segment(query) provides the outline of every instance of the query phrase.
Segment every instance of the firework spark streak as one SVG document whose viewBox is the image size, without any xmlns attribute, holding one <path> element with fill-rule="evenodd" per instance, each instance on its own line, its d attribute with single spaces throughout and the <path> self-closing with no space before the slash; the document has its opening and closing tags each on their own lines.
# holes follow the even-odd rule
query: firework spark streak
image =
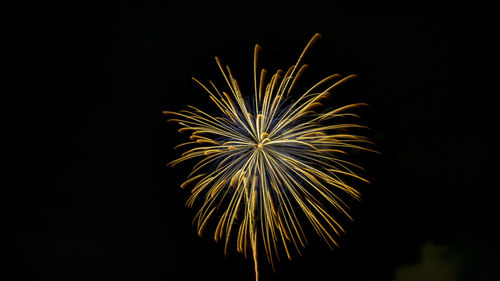
<svg viewBox="0 0 500 281">
<path fill-rule="evenodd" d="M 259 278 L 257 249 L 262 247 L 269 263 L 273 266 L 282 250 L 290 260 L 292 248 L 299 252 L 307 243 L 301 220 L 308 221 L 312 227 L 330 246 L 338 246 L 336 238 L 344 232 L 334 214 L 349 217 L 347 204 L 341 199 L 341 192 L 359 200 L 361 194 L 345 181 L 346 177 L 368 182 L 352 170 L 362 168 L 345 160 L 346 150 L 352 149 L 371 150 L 365 146 L 370 143 L 365 137 L 348 133 L 355 128 L 363 128 L 358 124 L 334 122 L 348 116 L 357 116 L 347 111 L 366 104 L 358 103 L 319 113 L 313 111 L 322 106 L 321 101 L 329 96 L 333 88 L 357 76 L 351 75 L 342 78 L 339 74 L 330 75 L 318 82 L 293 101 L 290 95 L 295 84 L 308 65 L 301 65 L 303 56 L 320 35 L 316 34 L 305 47 L 297 62 L 285 73 L 279 70 L 266 81 L 266 71 L 256 69 L 260 47 L 256 44 L 254 56 L 254 86 L 253 97 L 245 99 L 229 67 L 224 67 L 217 57 L 217 64 L 227 84 L 229 94 L 218 89 L 210 80 L 208 86 L 193 78 L 207 93 L 220 112 L 215 116 L 192 106 L 178 112 L 163 112 L 181 126 L 179 133 L 191 131 L 190 140 L 175 147 L 191 147 L 179 158 L 169 163 L 170 167 L 193 158 L 200 159 L 180 188 L 192 185 L 191 195 L 186 204 L 191 208 L 197 199 L 202 199 L 201 206 L 193 221 L 200 236 L 210 218 L 216 221 L 214 239 L 225 241 L 225 253 L 228 248 L 230 237 L 235 236 L 237 251 L 247 256 L 250 249 L 254 261 L 255 279 Z"/>
</svg>

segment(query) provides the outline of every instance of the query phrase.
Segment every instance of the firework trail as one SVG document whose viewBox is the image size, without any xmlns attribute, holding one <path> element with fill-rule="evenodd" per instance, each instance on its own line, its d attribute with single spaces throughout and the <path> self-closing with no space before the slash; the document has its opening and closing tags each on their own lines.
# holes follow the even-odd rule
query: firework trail
<svg viewBox="0 0 500 281">
<path fill-rule="evenodd" d="M 219 90 L 211 80 L 208 86 L 193 78 L 206 92 L 220 112 L 215 116 L 188 104 L 188 109 L 177 112 L 163 112 L 181 126 L 179 132 L 191 132 L 190 141 L 176 146 L 175 148 L 188 148 L 181 157 L 169 163 L 170 167 L 193 158 L 199 159 L 181 188 L 192 185 L 191 195 L 185 205 L 192 207 L 196 199 L 201 199 L 201 206 L 194 220 L 199 236 L 211 218 L 216 221 L 214 237 L 216 241 L 224 239 L 226 254 L 231 235 L 235 235 L 237 251 L 247 256 L 250 249 L 254 261 L 255 279 L 259 278 L 257 249 L 263 247 L 265 256 L 274 269 L 275 260 L 279 258 L 278 252 L 283 251 L 290 260 L 292 248 L 298 251 L 306 245 L 306 236 L 300 220 L 306 220 L 329 246 L 338 245 L 336 239 L 344 231 L 332 213 L 350 218 L 347 204 L 341 200 L 341 192 L 359 200 L 361 194 L 345 181 L 346 176 L 368 182 L 352 170 L 360 167 L 343 159 L 348 149 L 372 150 L 363 146 L 370 143 L 365 137 L 348 133 L 354 128 L 363 128 L 359 125 L 335 122 L 347 116 L 357 116 L 347 111 L 366 104 L 358 103 L 319 113 L 314 111 L 335 87 L 357 76 L 351 75 L 342 78 L 339 74 L 330 75 L 318 82 L 293 101 L 290 95 L 295 84 L 308 65 L 301 65 L 303 56 L 320 35 L 316 34 L 309 42 L 298 59 L 285 73 L 279 70 L 266 81 L 266 70 L 258 71 L 257 64 L 260 47 L 256 44 L 254 55 L 254 85 L 253 98 L 245 99 L 229 67 L 224 67 L 216 56 L 216 62 L 226 82 L 229 93 Z"/>
</svg>

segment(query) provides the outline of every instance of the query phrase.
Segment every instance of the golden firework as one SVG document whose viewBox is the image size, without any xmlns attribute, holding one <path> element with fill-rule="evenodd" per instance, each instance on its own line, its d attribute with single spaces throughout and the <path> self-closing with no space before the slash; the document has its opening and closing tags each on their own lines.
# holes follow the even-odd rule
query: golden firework
<svg viewBox="0 0 500 281">
<path fill-rule="evenodd" d="M 292 65 L 285 73 L 279 70 L 266 81 L 266 70 L 257 71 L 257 63 L 260 47 L 256 44 L 254 55 L 254 92 L 250 102 L 245 99 L 229 67 L 224 68 L 220 60 L 216 57 L 217 64 L 227 84 L 228 92 L 220 91 L 211 80 L 208 86 L 193 78 L 207 93 L 220 112 L 215 116 L 193 106 L 178 112 L 165 111 L 180 127 L 179 132 L 191 131 L 190 141 L 180 144 L 175 148 L 195 146 L 182 153 L 181 157 L 169 163 L 170 167 L 193 158 L 200 159 L 181 186 L 194 185 L 186 205 L 191 208 L 197 198 L 202 198 L 201 206 L 194 220 L 200 236 L 210 218 L 216 221 L 214 237 L 216 241 L 224 239 L 226 253 L 231 235 L 236 235 L 236 250 L 246 255 L 250 249 L 254 262 L 256 281 L 259 275 L 257 256 L 258 245 L 263 248 L 268 261 L 273 266 L 281 248 L 291 260 L 291 248 L 298 251 L 306 245 L 306 237 L 301 220 L 308 221 L 329 246 L 337 245 L 336 238 L 344 231 L 333 213 L 349 216 L 346 203 L 341 199 L 340 193 L 345 193 L 356 199 L 360 199 L 360 193 L 344 180 L 346 176 L 368 182 L 352 170 L 359 167 L 343 159 L 347 149 L 371 150 L 363 145 L 370 143 L 365 137 L 349 133 L 351 129 L 364 127 L 356 124 L 335 122 L 343 117 L 356 115 L 346 111 L 366 104 L 358 103 L 319 113 L 314 111 L 335 87 L 355 77 L 351 75 L 344 77 L 338 74 L 331 75 L 318 82 L 294 100 L 289 98 L 295 84 L 308 65 L 301 65 L 303 56 L 320 35 L 316 33 L 305 47 L 296 64 Z"/>
</svg>

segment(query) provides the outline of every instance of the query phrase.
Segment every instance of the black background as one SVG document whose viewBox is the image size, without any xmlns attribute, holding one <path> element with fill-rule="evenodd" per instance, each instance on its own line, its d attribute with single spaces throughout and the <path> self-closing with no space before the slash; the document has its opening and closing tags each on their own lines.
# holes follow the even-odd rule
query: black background
<svg viewBox="0 0 500 281">
<path fill-rule="evenodd" d="M 493 166 L 497 143 L 498 35 L 494 9 L 479 3 L 417 3 L 413 4 L 362 2 L 307 1 L 231 2 L 144 2 L 116 1 L 96 3 L 82 1 L 66 3 L 46 2 L 22 8 L 17 20 L 11 23 L 20 32 L 14 32 L 13 74 L 21 74 L 15 90 L 15 111 L 8 120 L 13 124 L 16 158 L 10 165 L 18 172 L 6 205 L 14 236 L 3 243 L 11 252 L 7 271 L 16 280 L 253 280 L 253 263 L 232 252 L 224 258 L 223 245 L 213 242 L 209 233 L 200 239 L 191 224 L 194 211 L 183 207 L 189 192 L 178 188 L 188 174 L 188 166 L 173 169 L 165 166 L 179 154 L 171 148 L 187 137 L 176 133 L 177 127 L 167 123 L 161 110 L 181 110 L 189 103 L 215 111 L 204 92 L 189 79 L 194 76 L 204 81 L 211 79 L 223 85 L 213 59 L 215 55 L 231 66 L 243 89 L 251 89 L 253 45 L 258 42 L 263 48 L 261 65 L 271 71 L 291 65 L 312 35 L 318 31 L 323 37 L 305 59 L 313 68 L 304 78 L 304 87 L 331 73 L 356 73 L 361 77 L 342 86 L 330 101 L 332 107 L 354 102 L 368 102 L 372 107 L 360 111 L 362 123 L 372 128 L 366 132 L 382 155 L 359 155 L 358 161 L 367 168 L 366 175 L 373 183 L 359 186 L 364 194 L 363 203 L 353 205 L 354 223 L 346 224 L 347 234 L 340 241 L 342 247 L 332 252 L 319 240 L 313 239 L 303 255 L 281 263 L 276 274 L 262 262 L 262 280 L 394 280 L 397 269 L 404 265 L 419 264 L 421 246 L 426 243 L 441 245 L 458 265 L 457 280 L 492 280 L 499 278 L 498 235 L 497 171 Z"/>
</svg>

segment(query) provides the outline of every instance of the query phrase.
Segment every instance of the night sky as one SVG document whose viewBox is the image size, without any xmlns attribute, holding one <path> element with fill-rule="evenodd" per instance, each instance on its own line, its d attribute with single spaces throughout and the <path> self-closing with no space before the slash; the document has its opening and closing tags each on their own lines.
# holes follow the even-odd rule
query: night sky
<svg viewBox="0 0 500 281">
<path fill-rule="evenodd" d="M 331 252 L 312 232 L 309 247 L 291 261 L 283 259 L 274 274 L 262 261 L 261 280 L 409 281 L 500 280 L 498 213 L 498 171 L 494 169 L 498 123 L 498 30 L 495 10 L 480 3 L 450 4 L 419 1 L 415 4 L 326 1 L 213 2 L 107 1 L 62 3 L 46 2 L 23 8 L 15 24 L 13 74 L 20 74 L 9 122 L 13 124 L 15 183 L 3 187 L 8 190 L 6 216 L 13 237 L 2 242 L 8 253 L 9 280 L 253 280 L 253 264 L 234 251 L 224 258 L 222 243 L 215 243 L 210 232 L 200 238 L 191 224 L 195 211 L 183 206 L 190 193 L 179 188 L 189 172 L 190 164 L 172 168 L 165 165 L 180 154 L 172 148 L 186 138 L 160 113 L 164 110 L 182 110 L 188 103 L 216 112 L 207 95 L 191 81 L 191 76 L 224 86 L 213 57 L 217 56 L 230 65 L 244 92 L 253 93 L 253 45 L 262 45 L 261 65 L 272 72 L 292 65 L 309 39 L 318 31 L 323 37 L 304 60 L 312 68 L 302 79 L 303 88 L 332 73 L 356 74 L 360 77 L 341 86 L 328 102 L 332 108 L 360 101 L 372 105 L 359 111 L 361 123 L 372 128 L 364 133 L 373 140 L 380 155 L 365 153 L 355 154 L 353 160 L 366 168 L 364 174 L 373 184 L 358 184 L 364 196 L 361 203 L 353 202 L 351 212 L 356 222 L 345 222 L 346 235 L 340 239 L 341 247 Z"/>
</svg>

